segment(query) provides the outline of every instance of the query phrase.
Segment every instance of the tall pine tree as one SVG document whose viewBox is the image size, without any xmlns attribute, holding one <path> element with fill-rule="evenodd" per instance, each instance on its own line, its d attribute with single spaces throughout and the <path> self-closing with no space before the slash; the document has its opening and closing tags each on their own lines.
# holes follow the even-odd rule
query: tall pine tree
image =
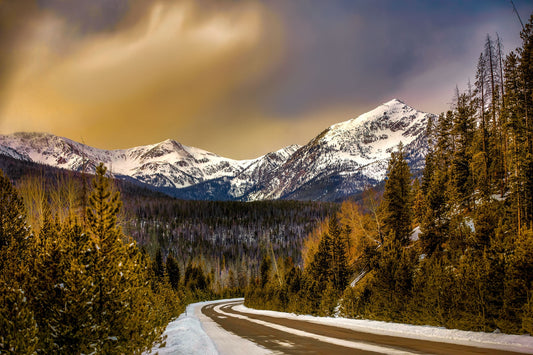
<svg viewBox="0 0 533 355">
<path fill-rule="evenodd" d="M 402 245 L 406 245 L 409 241 L 411 228 L 412 214 L 411 203 L 412 199 L 411 192 L 411 176 L 410 169 L 405 158 L 404 145 L 400 143 L 397 152 L 392 152 L 388 167 L 388 171 L 382 203 L 384 216 L 385 232 L 386 236 L 391 240 L 397 241 Z"/>
</svg>

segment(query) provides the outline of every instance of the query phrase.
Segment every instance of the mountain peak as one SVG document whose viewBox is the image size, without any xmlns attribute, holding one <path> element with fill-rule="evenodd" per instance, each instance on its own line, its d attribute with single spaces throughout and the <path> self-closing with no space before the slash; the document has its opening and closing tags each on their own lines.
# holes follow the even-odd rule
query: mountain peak
<svg viewBox="0 0 533 355">
<path fill-rule="evenodd" d="M 355 130 L 359 130 L 366 125 L 377 125 L 382 126 L 383 121 L 397 121 L 404 120 L 411 118 L 415 119 L 417 117 L 424 114 L 407 105 L 402 101 L 398 99 L 393 99 L 380 105 L 374 109 L 359 116 L 346 121 L 335 124 L 329 127 L 322 138 L 328 141 L 342 132 L 350 132 Z"/>
<path fill-rule="evenodd" d="M 184 150 L 185 146 L 184 146 L 180 143 L 172 139 L 167 139 L 157 144 L 154 146 L 161 148 L 163 147 L 168 149 L 171 151 L 179 151 Z"/>
<path fill-rule="evenodd" d="M 379 106 L 384 106 L 401 105 L 406 105 L 402 100 L 395 98 Z"/>
</svg>

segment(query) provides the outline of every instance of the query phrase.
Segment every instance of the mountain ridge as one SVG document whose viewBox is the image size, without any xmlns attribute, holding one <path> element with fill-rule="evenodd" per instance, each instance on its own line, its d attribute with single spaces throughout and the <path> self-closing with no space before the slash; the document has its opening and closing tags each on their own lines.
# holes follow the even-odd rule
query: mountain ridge
<svg viewBox="0 0 533 355">
<path fill-rule="evenodd" d="M 247 201 L 273 199 L 320 200 L 329 201 L 340 200 L 384 179 L 390 153 L 401 141 L 406 148 L 408 162 L 415 171 L 422 169 L 427 147 L 425 132 L 428 118 L 435 115 L 418 111 L 397 99 L 393 99 L 360 116 L 330 126 L 303 146 L 294 144 L 266 154 L 254 159 L 240 160 L 230 159 L 202 149 L 184 145 L 172 139 L 153 144 L 125 149 L 107 150 L 91 147 L 69 139 L 46 133 L 34 133 L 20 132 L 8 135 L 0 135 L 0 153 L 21 160 L 27 160 L 76 171 L 86 170 L 92 172 L 99 162 L 106 164 L 113 175 L 135 180 L 176 197 L 188 199 L 227 200 L 238 200 Z"/>
</svg>

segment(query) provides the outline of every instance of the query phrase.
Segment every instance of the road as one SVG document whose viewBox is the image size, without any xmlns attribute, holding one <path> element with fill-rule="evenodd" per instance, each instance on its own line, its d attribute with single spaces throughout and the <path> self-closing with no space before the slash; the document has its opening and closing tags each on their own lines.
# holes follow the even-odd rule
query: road
<svg viewBox="0 0 533 355">
<path fill-rule="evenodd" d="M 456 344 L 415 339 L 361 332 L 346 328 L 307 321 L 287 318 L 282 318 L 239 311 L 233 308 L 243 303 L 242 301 L 226 301 L 206 305 L 201 308 L 201 313 L 226 331 L 252 342 L 269 351 L 280 354 L 443 354 L 480 354 L 515 355 L 520 353 L 510 351 L 481 348 Z M 235 353 L 251 353 L 234 347 Z"/>
</svg>

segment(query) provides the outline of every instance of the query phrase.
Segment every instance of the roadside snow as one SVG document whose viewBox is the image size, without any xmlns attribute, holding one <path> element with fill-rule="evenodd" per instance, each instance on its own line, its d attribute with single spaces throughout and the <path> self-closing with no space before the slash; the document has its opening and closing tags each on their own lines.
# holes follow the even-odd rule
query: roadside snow
<svg viewBox="0 0 533 355">
<path fill-rule="evenodd" d="M 513 335 L 497 333 L 489 333 L 465 331 L 429 326 L 421 326 L 366 320 L 298 315 L 281 312 L 257 310 L 248 308 L 243 305 L 238 305 L 233 308 L 240 312 L 289 319 L 294 319 L 350 329 L 363 332 L 448 343 L 458 344 L 488 349 L 495 349 L 513 351 L 522 353 L 533 354 L 533 337 L 528 335 Z M 143 355 L 164 354 L 220 354 L 224 355 L 229 354 L 259 355 L 272 353 L 267 350 L 246 339 L 241 338 L 234 334 L 226 331 L 211 319 L 201 313 L 201 308 L 205 305 L 230 301 L 242 301 L 242 299 L 221 300 L 191 304 L 179 318 L 168 325 L 164 333 L 166 337 L 162 345 L 158 345 Z"/>
<path fill-rule="evenodd" d="M 218 354 L 214 343 L 205 332 L 200 321 L 195 314 L 195 308 L 201 308 L 202 302 L 188 305 L 185 312 L 180 315 L 178 319 L 169 323 L 163 335 L 166 338 L 161 345 L 157 345 L 149 352 L 144 355 L 153 354 L 202 354 L 211 355 Z"/>
<path fill-rule="evenodd" d="M 367 320 L 326 317 L 318 317 L 307 315 L 299 315 L 288 313 L 272 311 L 257 310 L 249 308 L 243 305 L 238 305 L 233 308 L 238 312 L 257 314 L 287 319 L 294 319 L 350 329 L 363 332 L 424 340 L 465 345 L 488 349 L 495 349 L 513 351 L 530 354 L 533 354 L 533 337 L 529 335 L 513 335 L 497 333 L 490 333 L 466 331 L 430 326 L 422 326 Z"/>
<path fill-rule="evenodd" d="M 195 303 L 188 305 L 186 311 L 182 314 L 176 320 L 169 323 L 163 335 L 167 337 L 161 346 L 157 345 L 149 352 L 143 355 L 168 354 L 209 355 L 221 354 L 222 355 L 238 354 L 247 355 L 257 355 L 270 354 L 272 353 L 248 340 L 241 338 L 234 334 L 226 331 L 211 319 L 201 313 L 201 308 L 205 305 L 216 303 L 223 301 L 243 301 L 243 298 L 239 298 Z"/>
</svg>

